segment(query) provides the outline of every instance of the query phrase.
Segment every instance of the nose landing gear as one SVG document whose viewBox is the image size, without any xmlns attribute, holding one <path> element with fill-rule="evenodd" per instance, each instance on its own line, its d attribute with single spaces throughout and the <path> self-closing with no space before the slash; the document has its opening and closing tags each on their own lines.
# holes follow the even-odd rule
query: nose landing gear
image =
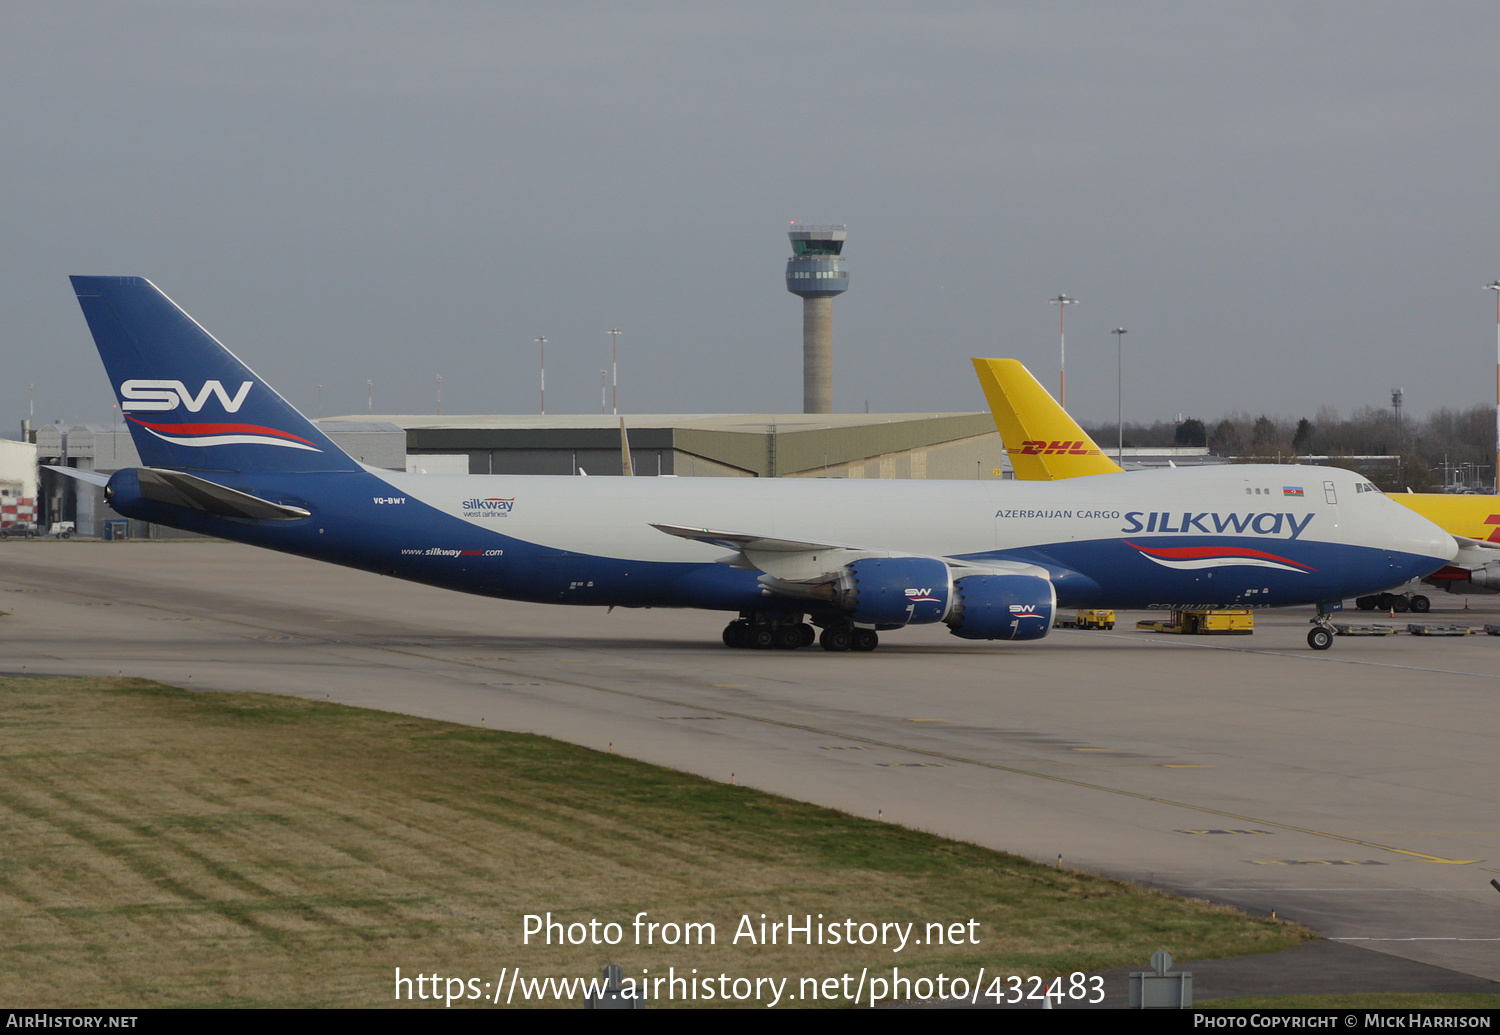
<svg viewBox="0 0 1500 1035">
<path fill-rule="evenodd" d="M 1320 651 L 1329 649 L 1332 645 L 1335 632 L 1331 615 L 1342 608 L 1342 602 L 1318 603 L 1316 617 L 1311 620 L 1313 627 L 1308 633 L 1307 642 L 1312 649 Z"/>
</svg>

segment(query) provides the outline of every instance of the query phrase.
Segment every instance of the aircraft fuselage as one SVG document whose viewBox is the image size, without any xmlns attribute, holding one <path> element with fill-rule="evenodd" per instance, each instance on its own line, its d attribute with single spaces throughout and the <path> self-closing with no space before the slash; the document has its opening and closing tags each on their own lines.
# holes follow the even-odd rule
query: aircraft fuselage
<svg viewBox="0 0 1500 1035">
<path fill-rule="evenodd" d="M 1060 606 L 1138 608 L 1278 606 L 1340 600 L 1384 589 L 1440 568 L 1452 551 L 1452 537 L 1378 493 L 1354 493 L 1357 475 L 1330 468 L 1246 465 L 1093 476 L 1059 482 L 496 476 L 423 475 L 381 471 L 204 476 L 270 500 L 305 507 L 312 516 L 298 521 L 244 522 L 142 500 L 115 503 L 121 513 L 402 578 L 497 597 L 551 603 L 753 610 L 770 604 L 755 571 L 729 566 L 725 548 L 666 535 L 651 526 L 662 522 L 970 562 L 1018 561 L 1048 570 Z"/>
</svg>

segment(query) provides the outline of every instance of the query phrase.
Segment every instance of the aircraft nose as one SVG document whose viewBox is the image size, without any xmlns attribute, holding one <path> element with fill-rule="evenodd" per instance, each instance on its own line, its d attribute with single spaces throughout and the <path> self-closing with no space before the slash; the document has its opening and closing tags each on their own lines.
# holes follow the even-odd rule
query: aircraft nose
<svg viewBox="0 0 1500 1035">
<path fill-rule="evenodd" d="M 1387 517 L 1395 542 L 1394 547 L 1401 552 L 1431 559 L 1439 566 L 1455 558 L 1459 548 L 1454 536 L 1430 520 L 1399 504 L 1392 502 Z"/>
</svg>

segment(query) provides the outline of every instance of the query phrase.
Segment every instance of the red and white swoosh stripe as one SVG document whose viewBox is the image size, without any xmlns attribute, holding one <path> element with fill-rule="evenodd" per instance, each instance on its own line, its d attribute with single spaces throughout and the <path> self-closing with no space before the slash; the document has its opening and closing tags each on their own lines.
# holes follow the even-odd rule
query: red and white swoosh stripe
<svg viewBox="0 0 1500 1035">
<path fill-rule="evenodd" d="M 1197 547 L 1146 547 L 1126 541 L 1126 543 L 1156 563 L 1177 570 L 1194 570 L 1230 566 L 1244 566 L 1263 567 L 1301 573 L 1316 571 L 1316 569 L 1297 561 L 1252 548 L 1207 546 Z"/>
<path fill-rule="evenodd" d="M 196 447 L 243 444 L 267 445 L 322 452 L 307 440 L 293 434 L 268 427 L 246 424 L 206 423 L 178 424 L 155 424 L 128 417 L 130 421 L 144 428 L 159 439 L 177 445 Z"/>
</svg>

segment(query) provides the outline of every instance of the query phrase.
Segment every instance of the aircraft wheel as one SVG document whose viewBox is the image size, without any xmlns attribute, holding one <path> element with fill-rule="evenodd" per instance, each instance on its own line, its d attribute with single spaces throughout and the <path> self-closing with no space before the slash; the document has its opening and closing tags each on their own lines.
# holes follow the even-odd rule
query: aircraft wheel
<svg viewBox="0 0 1500 1035">
<path fill-rule="evenodd" d="M 810 646 L 817 640 L 817 635 L 812 625 L 804 622 L 797 626 L 800 636 L 799 647 L 805 647 Z"/>
<path fill-rule="evenodd" d="M 1375 609 L 1379 601 L 1378 595 L 1368 595 L 1356 598 L 1355 605 L 1359 610 L 1368 611 Z"/>
<path fill-rule="evenodd" d="M 1410 610 L 1415 613 L 1422 614 L 1429 613 L 1431 606 L 1430 598 L 1424 595 L 1419 594 L 1412 597 L 1410 601 Z"/>
<path fill-rule="evenodd" d="M 851 646 L 853 650 L 863 652 L 873 651 L 878 645 L 879 640 L 878 635 L 874 630 L 857 628 L 853 630 Z"/>
<path fill-rule="evenodd" d="M 728 624 L 723 633 L 723 640 L 726 646 L 737 649 L 742 649 L 750 646 L 748 641 L 750 627 L 744 620 L 738 620 Z"/>
<path fill-rule="evenodd" d="M 754 649 L 770 649 L 776 646 L 776 633 L 773 627 L 763 624 L 758 624 L 751 627 L 748 638 L 748 645 Z"/>
<path fill-rule="evenodd" d="M 851 630 L 837 627 L 825 629 L 819 639 L 820 644 L 825 651 L 848 651 L 851 647 L 852 641 Z"/>
<path fill-rule="evenodd" d="M 1395 594 L 1392 598 L 1391 607 L 1399 614 L 1408 612 L 1411 608 L 1410 601 L 1407 597 Z"/>
<path fill-rule="evenodd" d="M 1333 635 L 1327 628 L 1315 627 L 1309 631 L 1307 639 L 1310 647 L 1315 650 L 1328 650 L 1333 644 Z"/>
<path fill-rule="evenodd" d="M 803 637 L 799 626 L 784 625 L 775 628 L 775 645 L 777 649 L 790 650 L 803 646 Z"/>
</svg>

